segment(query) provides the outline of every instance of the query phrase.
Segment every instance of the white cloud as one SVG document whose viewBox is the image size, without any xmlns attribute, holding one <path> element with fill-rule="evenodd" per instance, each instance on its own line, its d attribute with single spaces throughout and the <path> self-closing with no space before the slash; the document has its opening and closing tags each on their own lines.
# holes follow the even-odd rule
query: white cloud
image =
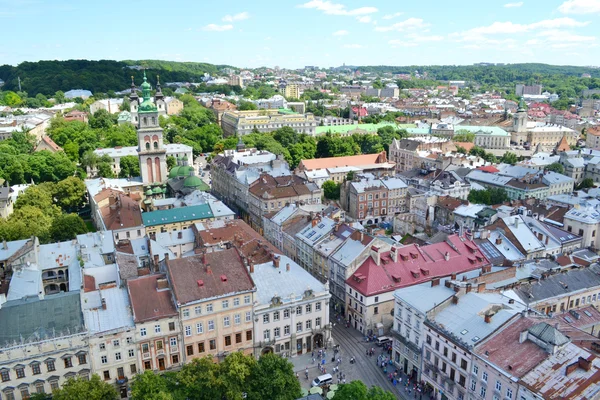
<svg viewBox="0 0 600 400">
<path fill-rule="evenodd" d="M 571 33 L 567 31 L 552 29 L 552 30 L 543 31 L 538 34 L 538 37 L 542 37 L 551 42 L 555 42 L 568 43 L 572 44 L 575 43 L 579 44 L 588 43 L 596 41 L 596 37 L 592 36 L 588 36 L 578 35 Z"/>
<path fill-rule="evenodd" d="M 339 30 L 335 32 L 334 31 L 333 36 L 344 36 L 349 34 L 350 33 L 346 30 Z"/>
<path fill-rule="evenodd" d="M 394 47 L 413 47 L 420 43 L 431 42 L 436 42 L 444 40 L 444 36 L 434 35 L 409 34 L 404 36 L 404 39 L 392 39 L 387 42 Z"/>
<path fill-rule="evenodd" d="M 422 29 L 426 28 L 431 25 L 423 21 L 425 20 L 418 18 L 409 18 L 409 19 L 396 23 L 390 26 L 379 26 L 374 29 L 377 31 L 383 32 L 392 31 L 399 31 L 399 32 L 416 29 Z"/>
<path fill-rule="evenodd" d="M 229 24 L 223 25 L 211 24 L 209 24 L 201 28 L 205 31 L 225 31 L 233 29 L 233 25 Z"/>
<path fill-rule="evenodd" d="M 516 8 L 520 7 L 525 3 L 521 2 L 516 2 L 514 3 L 508 3 L 504 4 L 504 7 L 507 8 Z"/>
<path fill-rule="evenodd" d="M 347 44 L 342 47 L 346 48 L 353 49 L 358 49 L 363 48 L 363 46 L 359 44 Z"/>
<path fill-rule="evenodd" d="M 221 21 L 227 22 L 231 22 L 245 20 L 249 18 L 251 16 L 247 13 L 249 12 L 243 12 L 233 15 L 227 15 L 221 19 L 223 20 Z"/>
<path fill-rule="evenodd" d="M 317 0 L 312 0 L 306 3 L 297 6 L 301 8 L 314 9 L 322 11 L 326 14 L 332 15 L 353 16 L 359 16 L 375 13 L 379 10 L 374 7 L 361 7 L 353 9 L 347 9 L 345 5 L 337 3 L 333 3 L 329 1 Z"/>
<path fill-rule="evenodd" d="M 360 16 L 355 18 L 361 23 L 370 23 L 372 20 L 371 16 Z"/>
<path fill-rule="evenodd" d="M 583 14 L 600 13 L 600 0 L 569 0 L 561 4 L 558 9 L 561 13 L 570 14 Z"/>
<path fill-rule="evenodd" d="M 404 14 L 401 12 L 397 12 L 393 14 L 389 14 L 382 17 L 384 19 L 388 20 L 393 19 L 402 15 Z"/>
<path fill-rule="evenodd" d="M 566 17 L 549 20 L 545 20 L 529 24 L 516 24 L 510 21 L 504 22 L 495 22 L 490 25 L 471 29 L 465 33 L 478 34 L 509 34 L 529 32 L 533 30 L 542 29 L 570 28 L 587 26 L 590 22 L 582 22 Z"/>
</svg>

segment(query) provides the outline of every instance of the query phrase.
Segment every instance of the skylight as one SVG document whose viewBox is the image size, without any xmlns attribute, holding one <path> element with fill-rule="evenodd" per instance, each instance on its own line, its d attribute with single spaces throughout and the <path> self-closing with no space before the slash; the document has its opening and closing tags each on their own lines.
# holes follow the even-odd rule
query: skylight
<svg viewBox="0 0 600 400">
<path fill-rule="evenodd" d="M 473 337 L 472 340 L 474 342 L 476 342 L 481 339 L 477 336 Z"/>
<path fill-rule="evenodd" d="M 469 330 L 464 329 L 466 330 L 461 331 L 461 334 L 464 335 L 469 332 L 467 331 Z"/>
</svg>

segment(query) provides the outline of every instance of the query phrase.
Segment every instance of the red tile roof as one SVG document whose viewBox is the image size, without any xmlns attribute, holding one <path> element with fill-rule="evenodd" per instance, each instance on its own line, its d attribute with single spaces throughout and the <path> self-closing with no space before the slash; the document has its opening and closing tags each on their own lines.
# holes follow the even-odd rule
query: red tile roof
<svg viewBox="0 0 600 400">
<path fill-rule="evenodd" d="M 171 291 L 166 280 L 166 275 L 150 275 L 128 280 L 127 285 L 133 313 L 134 321 L 137 323 L 142 322 L 175 316 L 178 314 L 172 299 Z"/>
<path fill-rule="evenodd" d="M 380 252 L 381 265 L 377 265 L 373 257 L 367 258 L 351 277 L 345 281 L 348 285 L 365 296 L 371 296 L 376 294 L 389 292 L 397 289 L 430 281 L 435 278 L 449 276 L 455 273 L 462 273 L 489 266 L 490 262 L 473 241 L 462 239 L 457 235 L 450 235 L 447 241 L 420 247 L 414 244 L 398 248 L 398 262 L 393 261 L 391 251 Z"/>
<path fill-rule="evenodd" d="M 114 191 L 111 189 L 104 189 L 93 198 L 96 200 L 108 197 L 109 201 L 108 205 L 100 209 L 103 221 L 107 230 L 114 230 L 137 227 L 142 225 L 142 217 L 140 208 L 138 203 L 126 194 Z M 106 195 L 105 191 L 111 191 Z"/>
<path fill-rule="evenodd" d="M 225 250 L 173 260 L 167 260 L 167 269 L 171 284 L 177 301 L 182 304 L 227 295 L 232 295 L 237 292 L 245 292 L 255 290 L 255 284 L 235 248 Z"/>
<path fill-rule="evenodd" d="M 381 153 L 375 154 L 358 155 L 352 156 L 336 157 L 302 160 L 297 168 L 300 170 L 311 171 L 316 169 L 333 168 L 351 166 L 359 167 L 365 165 L 383 163 L 387 162 L 386 152 L 382 151 Z"/>
<path fill-rule="evenodd" d="M 498 173 L 499 171 L 498 169 L 493 166 L 489 165 L 490 166 L 485 166 L 477 168 L 479 170 L 481 170 L 485 172 L 492 173 Z"/>
</svg>

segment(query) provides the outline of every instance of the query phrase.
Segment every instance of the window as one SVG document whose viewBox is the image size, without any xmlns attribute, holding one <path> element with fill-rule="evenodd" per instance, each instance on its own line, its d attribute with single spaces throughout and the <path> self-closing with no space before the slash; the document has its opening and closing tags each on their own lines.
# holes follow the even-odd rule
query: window
<svg viewBox="0 0 600 400">
<path fill-rule="evenodd" d="M 128 344 L 132 344 L 133 342 L 133 338 L 131 337 L 127 337 L 126 339 L 126 343 Z"/>
<path fill-rule="evenodd" d="M 249 311 L 245 313 L 245 322 L 250 322 L 251 320 L 251 311 L 250 313 Z"/>
<path fill-rule="evenodd" d="M 198 343 L 198 353 L 202 353 L 205 352 L 205 346 L 204 342 L 200 342 L 202 343 Z"/>
<path fill-rule="evenodd" d="M 269 314 L 264 314 L 263 317 L 263 323 L 269 323 Z"/>
<path fill-rule="evenodd" d="M 155 325 L 154 329 L 156 334 L 161 333 L 161 327 L 158 323 L 157 325 Z"/>
<path fill-rule="evenodd" d="M 105 380 L 110 380 L 110 371 L 107 370 L 103 372 L 104 381 Z"/>
<path fill-rule="evenodd" d="M 321 311 L 321 302 L 317 302 L 316 304 L 315 302 L 315 311 Z"/>
<path fill-rule="evenodd" d="M 130 364 L 130 370 L 131 374 L 135 374 L 137 373 L 137 369 L 136 364 Z"/>
<path fill-rule="evenodd" d="M 512 397 L 513 393 L 511 388 L 507 388 L 506 394 L 506 398 L 511 399 L 512 399 Z"/>
<path fill-rule="evenodd" d="M 106 364 L 108 363 L 107 356 L 101 356 L 101 364 Z"/>
<path fill-rule="evenodd" d="M 290 333 L 290 325 L 285 325 L 284 328 L 284 335 L 289 335 Z"/>
<path fill-rule="evenodd" d="M 312 328 L 312 320 L 307 320 L 305 324 L 306 325 L 306 329 L 308 330 Z"/>
<path fill-rule="evenodd" d="M 121 358 L 121 354 L 122 353 L 119 352 L 115 353 L 115 360 L 119 361 L 123 358 Z"/>
<path fill-rule="evenodd" d="M 495 388 L 496 390 L 501 391 L 502 389 L 502 385 L 500 381 L 496 381 Z"/>
<path fill-rule="evenodd" d="M 280 313 L 281 312 L 277 311 L 273 313 L 273 321 L 279 321 L 280 319 Z"/>
<path fill-rule="evenodd" d="M 312 312 L 312 306 L 311 304 L 307 304 L 305 308 L 305 312 L 308 313 Z"/>
<path fill-rule="evenodd" d="M 321 317 L 317 317 L 315 320 L 315 325 L 316 327 L 320 327 L 321 325 Z"/>
<path fill-rule="evenodd" d="M 40 382 L 35 384 L 36 388 L 36 393 L 40 393 L 41 394 L 45 393 L 44 385 L 45 384 Z"/>
<path fill-rule="evenodd" d="M 32 370 L 32 374 L 35 375 L 41 374 L 41 370 L 39 362 L 31 365 Z"/>
<path fill-rule="evenodd" d="M 460 386 L 462 386 L 464 389 L 466 382 L 466 377 L 462 375 L 459 375 L 459 382 L 458 382 Z"/>
<path fill-rule="evenodd" d="M 242 342 L 242 337 L 241 333 L 236 333 L 235 338 L 236 336 L 236 343 L 238 344 Z"/>
<path fill-rule="evenodd" d="M 457 357 L 456 353 L 453 352 L 451 356 L 451 359 L 453 363 L 456 363 L 457 361 Z"/>
<path fill-rule="evenodd" d="M 135 356 L 135 353 L 133 349 L 129 349 L 128 352 L 128 357 L 131 358 Z"/>
<path fill-rule="evenodd" d="M 488 378 L 488 376 L 487 372 L 484 371 L 482 374 L 482 380 L 485 382 L 487 382 Z"/>
<path fill-rule="evenodd" d="M 9 370 L 5 369 L 4 368 L 1 372 L 0 370 L 0 375 L 2 382 L 5 382 L 10 381 L 10 374 Z"/>
<path fill-rule="evenodd" d="M 430 345 L 432 344 L 432 340 L 430 336 L 428 334 L 426 337 L 426 342 L 429 346 Z"/>
<path fill-rule="evenodd" d="M 374 307 L 374 314 L 378 314 L 378 307 Z"/>
<path fill-rule="evenodd" d="M 436 340 L 435 346 L 435 350 L 438 351 L 440 350 L 440 343 L 437 341 Z"/>
<path fill-rule="evenodd" d="M 486 394 L 486 387 L 484 386 L 483 385 L 480 389 L 480 396 L 483 398 L 485 398 Z"/>
<path fill-rule="evenodd" d="M 461 359 L 461 369 L 462 369 L 466 371 L 467 367 L 467 360 L 463 359 Z M 475 371 L 475 366 L 474 369 L 475 374 L 478 374 Z"/>
<path fill-rule="evenodd" d="M 29 399 L 30 393 L 29 395 L 29 391 L 27 387 L 24 387 L 20 389 L 21 396 L 23 400 Z"/>
<path fill-rule="evenodd" d="M 116 340 L 113 340 L 113 346 L 115 347 L 119 347 L 120 345 L 120 343 L 118 339 L 114 339 Z"/>
<path fill-rule="evenodd" d="M 231 341 L 231 337 L 232 336 L 228 335 L 226 336 L 225 336 L 224 340 L 225 346 L 231 346 L 232 342 Z"/>
<path fill-rule="evenodd" d="M 214 320 L 209 320 L 208 323 L 208 329 L 209 331 L 213 331 L 214 329 Z"/>
<path fill-rule="evenodd" d="M 54 361 L 52 360 L 48 360 L 46 363 L 47 371 L 50 372 L 54 371 L 56 370 Z"/>
<path fill-rule="evenodd" d="M 289 318 L 290 318 L 290 311 L 289 309 L 285 309 L 283 312 L 283 315 L 284 319 Z"/>
<path fill-rule="evenodd" d="M 190 314 L 189 311 L 189 309 L 184 309 L 182 313 L 184 318 L 188 318 Z"/>
<path fill-rule="evenodd" d="M 234 317 L 234 322 L 237 326 L 238 325 L 241 323 L 241 315 L 239 314 L 235 314 Z"/>
<path fill-rule="evenodd" d="M 77 356 L 78 360 L 78 361 L 80 365 L 85 364 L 87 363 L 86 356 L 85 354 L 81 354 Z M 39 369 L 39 366 L 38 367 Z"/>
<path fill-rule="evenodd" d="M 177 338 L 175 337 L 171 337 L 170 340 L 170 346 L 172 347 L 176 347 L 177 345 Z"/>
<path fill-rule="evenodd" d="M 151 370 L 152 368 L 151 362 L 149 361 L 144 361 L 144 370 Z"/>
<path fill-rule="evenodd" d="M 274 331 L 274 337 L 276 338 L 280 337 L 280 328 L 278 327 L 279 328 L 275 328 Z"/>
<path fill-rule="evenodd" d="M 216 341 L 217 340 L 213 339 L 209 341 L 209 349 L 211 350 L 215 350 L 216 348 Z"/>
<path fill-rule="evenodd" d="M 72 363 L 71 357 L 68 357 L 64 359 L 64 367 L 67 368 L 71 368 L 73 366 Z"/>
<path fill-rule="evenodd" d="M 202 307 L 200 306 L 195 306 L 194 309 L 195 315 L 201 315 L 202 313 Z"/>
<path fill-rule="evenodd" d="M 246 339 L 247 341 L 251 341 L 252 339 L 252 330 L 248 330 L 247 332 L 246 330 Z"/>
<path fill-rule="evenodd" d="M 191 326 L 185 326 L 185 336 L 189 337 L 190 336 L 192 335 L 191 330 Z"/>
<path fill-rule="evenodd" d="M 301 306 L 297 306 L 296 309 L 296 313 L 297 315 L 301 315 L 302 313 L 302 308 Z"/>
<path fill-rule="evenodd" d="M 144 353 L 148 353 L 149 351 L 149 345 L 148 343 L 144 343 L 143 345 L 142 343 L 142 352 Z"/>
<path fill-rule="evenodd" d="M 298 332 L 302 332 L 302 323 L 300 322 L 298 322 L 296 326 L 296 331 Z"/>
<path fill-rule="evenodd" d="M 475 391 L 476 389 L 476 381 L 471 381 L 470 388 L 471 391 Z"/>
<path fill-rule="evenodd" d="M 213 304 L 211 303 L 209 304 L 207 304 L 206 309 L 207 312 L 209 313 L 213 312 Z"/>
<path fill-rule="evenodd" d="M 223 300 L 222 303 L 222 308 L 224 309 L 228 309 L 229 307 L 229 301 L 227 300 Z"/>
<path fill-rule="evenodd" d="M 476 375 L 478 375 L 478 367 L 477 365 L 473 365 L 473 373 Z"/>
<path fill-rule="evenodd" d="M 197 323 L 196 326 L 196 333 L 198 334 L 202 334 L 204 331 L 203 327 L 203 323 Z"/>
<path fill-rule="evenodd" d="M 237 297 L 233 299 L 233 306 L 236 307 L 240 305 L 240 301 L 239 297 Z"/>
<path fill-rule="evenodd" d="M 223 326 L 225 327 L 229 327 L 230 325 L 230 318 L 231 317 L 227 316 L 223 318 Z"/>
<path fill-rule="evenodd" d="M 443 353 L 444 357 L 448 357 L 448 348 L 446 347 L 443 348 Z"/>
<path fill-rule="evenodd" d="M 245 295 L 244 298 L 244 304 L 250 304 L 250 295 Z"/>
<path fill-rule="evenodd" d="M 147 334 L 146 328 L 141 328 L 140 331 L 140 335 L 141 337 L 145 337 Z"/>
<path fill-rule="evenodd" d="M 271 330 L 267 329 L 263 331 L 263 339 L 265 340 L 269 340 L 270 338 L 270 331 Z"/>
</svg>

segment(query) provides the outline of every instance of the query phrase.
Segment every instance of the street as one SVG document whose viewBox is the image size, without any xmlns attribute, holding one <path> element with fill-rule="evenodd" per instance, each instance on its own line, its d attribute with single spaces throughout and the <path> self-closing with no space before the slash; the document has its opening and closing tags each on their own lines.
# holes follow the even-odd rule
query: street
<svg viewBox="0 0 600 400">
<path fill-rule="evenodd" d="M 404 387 L 406 376 L 400 371 L 398 376 L 402 376 L 402 383 L 394 386 L 386 376 L 396 370 L 393 366 L 388 366 L 387 374 L 383 373 L 382 367 L 376 365 L 378 355 L 382 354 L 383 350 L 372 342 L 368 343 L 364 341 L 364 337 L 356 330 L 347 327 L 342 323 L 335 323 L 333 330 L 333 341 L 335 345 L 340 345 L 340 351 L 336 357 L 341 357 L 340 372 L 346 375 L 346 383 L 359 379 L 369 387 L 375 385 L 392 392 L 400 399 L 414 399 L 414 393 L 409 395 Z M 316 362 L 312 364 L 312 357 L 310 353 L 290 359 L 294 366 L 294 371 L 298 372 L 301 386 L 310 390 L 310 382 L 316 377 L 323 374 L 318 370 Z M 333 349 L 328 349 L 325 366 L 327 373 L 331 373 L 334 378 L 334 383 L 338 384 L 337 373 L 333 373 L 333 368 L 337 364 L 331 362 L 333 355 Z M 375 353 L 372 357 L 366 355 L 367 350 L 375 347 Z M 309 379 L 305 380 L 305 371 L 307 367 L 309 372 Z M 355 357 L 356 362 L 352 365 L 349 361 L 351 357 Z M 386 357 L 390 355 L 385 352 Z"/>
</svg>

